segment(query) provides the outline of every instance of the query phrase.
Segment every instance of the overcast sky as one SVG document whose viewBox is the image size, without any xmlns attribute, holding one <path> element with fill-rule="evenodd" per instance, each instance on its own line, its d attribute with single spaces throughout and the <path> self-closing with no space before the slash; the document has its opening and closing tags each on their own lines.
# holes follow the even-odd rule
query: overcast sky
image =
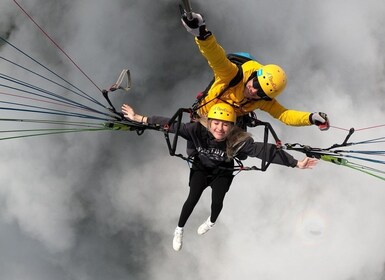
<svg viewBox="0 0 385 280">
<path fill-rule="evenodd" d="M 272 165 L 267 172 L 247 172 L 237 175 L 225 201 L 225 205 L 214 229 L 204 236 L 197 236 L 196 229 L 210 214 L 210 190 L 206 191 L 186 225 L 183 250 L 177 253 L 172 250 L 172 237 L 182 205 L 188 193 L 188 166 L 178 158 L 169 157 L 163 134 L 149 131 L 138 137 L 135 133 L 104 131 L 2 141 L 0 177 L 0 280 L 20 280 L 184 279 L 349 280 L 385 280 L 385 182 L 354 170 L 322 162 L 313 170 L 301 170 Z M 350 1 L 335 0 L 311 1 L 200 0 L 192 2 L 193 9 L 205 16 L 207 25 L 227 52 L 249 51 L 263 64 L 272 63 L 281 65 L 288 74 L 288 87 L 278 99 L 286 107 L 310 112 L 321 111 L 328 114 L 332 125 L 339 128 L 362 128 L 384 124 L 385 98 L 385 4 L 384 0 Z M 171 116 L 178 108 L 191 106 L 195 96 L 211 79 L 210 69 L 200 55 L 193 38 L 181 25 L 177 1 L 101 0 L 17 0 L 102 89 L 110 86 L 124 67 L 131 70 L 133 85 L 129 94 L 117 93 L 112 98 L 117 107 L 124 102 L 133 105 L 138 113 Z M 12 0 L 2 0 L 0 4 L 0 34 L 103 102 L 99 92 L 37 29 Z M 271 122 L 284 144 L 297 142 L 319 147 L 327 147 L 343 140 L 347 132 L 336 127 L 322 133 L 315 127 L 296 128 L 285 126 L 262 112 L 256 112 L 261 119 Z M 28 60 L 6 44 L 0 43 L 0 56 L 33 66 Z M 384 127 L 356 132 L 351 138 L 353 142 L 384 136 Z M 0 72 L 30 79 L 27 73 L 19 72 L 1 59 Z M 261 130 L 250 130 L 258 138 Z M 303 154 L 292 153 L 299 159 Z M 384 150 L 383 144 L 374 148 Z"/>
</svg>

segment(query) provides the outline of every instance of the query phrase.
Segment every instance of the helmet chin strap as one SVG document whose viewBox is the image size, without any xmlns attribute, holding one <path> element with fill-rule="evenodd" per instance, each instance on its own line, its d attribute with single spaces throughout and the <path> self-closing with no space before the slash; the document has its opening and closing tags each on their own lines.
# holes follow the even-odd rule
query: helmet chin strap
<svg viewBox="0 0 385 280">
<path fill-rule="evenodd" d="M 267 95 L 261 90 L 262 91 L 258 91 L 257 94 L 262 100 L 269 101 L 270 101 L 274 100 Z"/>
</svg>

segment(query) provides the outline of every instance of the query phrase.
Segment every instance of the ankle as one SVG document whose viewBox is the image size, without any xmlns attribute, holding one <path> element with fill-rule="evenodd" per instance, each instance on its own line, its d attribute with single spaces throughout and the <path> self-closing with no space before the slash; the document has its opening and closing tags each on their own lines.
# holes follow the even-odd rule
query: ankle
<svg viewBox="0 0 385 280">
<path fill-rule="evenodd" d="M 183 233 L 183 227 L 181 227 L 177 226 L 175 230 L 176 231 L 174 232 Z"/>
</svg>

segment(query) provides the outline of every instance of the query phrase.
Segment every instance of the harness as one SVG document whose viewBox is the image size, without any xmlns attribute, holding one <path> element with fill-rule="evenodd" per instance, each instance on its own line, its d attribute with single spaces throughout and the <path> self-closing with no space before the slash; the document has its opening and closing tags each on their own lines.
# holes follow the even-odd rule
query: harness
<svg viewBox="0 0 385 280">
<path fill-rule="evenodd" d="M 216 99 L 220 99 L 221 101 L 226 103 L 234 107 L 234 105 L 226 101 L 221 99 L 221 98 L 226 91 L 232 87 L 236 86 L 240 82 L 243 80 L 243 76 L 242 65 L 246 62 L 251 60 L 255 60 L 250 54 L 241 52 L 242 53 L 232 53 L 227 55 L 227 58 L 232 62 L 237 65 L 238 69 L 237 73 L 229 83 L 229 84 L 224 87 L 217 96 L 210 100 L 202 103 L 207 96 L 209 91 L 213 84 L 215 80 L 213 77 L 211 81 L 208 85 L 203 91 L 198 94 L 195 102 L 192 106 L 192 108 L 195 112 L 209 103 Z"/>
<path fill-rule="evenodd" d="M 252 123 L 254 127 L 259 126 L 263 127 L 264 131 L 263 145 L 264 145 L 262 158 L 259 166 L 244 166 L 240 158 L 234 157 L 235 164 L 233 168 L 221 167 L 222 166 L 217 167 L 220 169 L 232 171 L 253 171 L 251 170 L 260 171 L 266 171 L 272 162 L 268 161 L 276 155 L 274 154 L 268 154 L 267 144 L 271 144 L 269 143 L 270 137 L 272 137 L 275 143 L 276 147 L 275 153 L 280 153 L 283 160 L 285 161 L 286 157 L 283 151 L 282 143 L 270 123 L 261 121 L 255 118 L 254 118 Z M 178 157 L 189 162 L 189 163 L 193 163 L 194 154 L 187 157 L 181 154 L 176 152 L 179 135 L 180 126 L 182 122 L 183 113 L 187 112 L 191 114 L 191 109 L 179 109 L 174 116 L 170 119 L 169 123 L 164 131 L 163 130 L 164 134 L 169 151 L 169 155 Z M 171 141 L 169 130 L 168 132 L 168 126 L 175 122 L 177 123 L 177 128 L 174 133 L 174 137 Z"/>
</svg>

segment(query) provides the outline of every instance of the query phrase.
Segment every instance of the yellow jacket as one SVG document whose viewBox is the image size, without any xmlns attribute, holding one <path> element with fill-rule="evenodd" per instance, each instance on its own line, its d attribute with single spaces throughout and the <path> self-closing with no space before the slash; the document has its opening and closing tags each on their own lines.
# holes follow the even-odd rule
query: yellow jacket
<svg viewBox="0 0 385 280">
<path fill-rule="evenodd" d="M 225 101 L 233 105 L 238 116 L 244 115 L 257 109 L 260 109 L 268 113 L 273 117 L 288 125 L 297 126 L 304 126 L 311 125 L 309 118 L 310 113 L 286 109 L 275 98 L 271 101 L 260 100 L 250 101 L 244 98 L 243 92 L 247 81 L 250 75 L 262 67 L 263 65 L 255 61 L 248 61 L 242 65 L 243 75 L 243 81 L 239 82 L 236 86 L 230 88 L 224 92 L 220 99 L 216 98 L 221 91 L 225 88 L 236 75 L 238 71 L 238 67 L 228 59 L 224 50 L 217 42 L 213 34 L 204 40 L 195 39 L 200 51 L 207 61 L 214 73 L 214 82 L 210 88 L 206 97 L 199 103 L 203 105 L 198 112 L 200 116 L 206 116 L 211 107 L 216 103 Z"/>
</svg>

